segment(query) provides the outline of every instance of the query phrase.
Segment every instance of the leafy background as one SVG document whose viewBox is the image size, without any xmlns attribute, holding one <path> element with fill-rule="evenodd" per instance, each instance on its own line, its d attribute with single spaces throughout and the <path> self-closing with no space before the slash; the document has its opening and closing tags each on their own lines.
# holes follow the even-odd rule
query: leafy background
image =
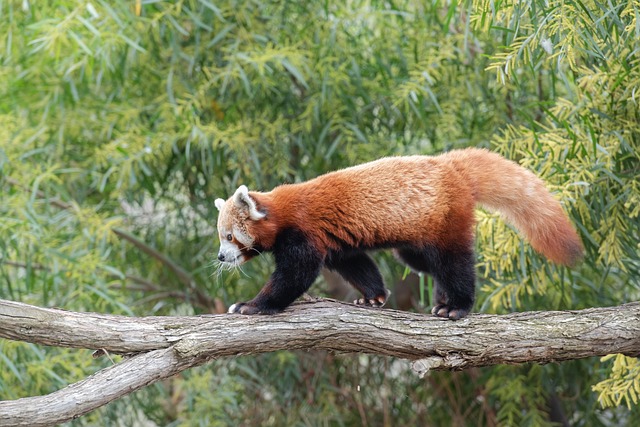
<svg viewBox="0 0 640 427">
<path fill-rule="evenodd" d="M 584 262 L 572 271 L 548 264 L 494 214 L 478 210 L 478 311 L 500 313 L 516 310 L 557 310 L 621 304 L 639 299 L 640 130 L 639 101 L 640 1 L 565 0 L 491 1 L 206 1 L 0 1 L 0 297 L 45 306 L 130 315 L 168 315 L 219 312 L 237 300 L 251 298 L 272 269 L 272 259 L 264 256 L 243 267 L 243 274 L 217 274 L 213 261 L 217 246 L 213 199 L 231 194 L 240 183 L 265 191 L 280 183 L 305 180 L 323 172 L 388 155 L 431 154 L 468 146 L 485 146 L 527 166 L 545 179 L 574 221 L 587 248 Z M 430 374 L 424 381 L 413 376 L 405 361 L 367 355 L 339 356 L 326 353 L 283 352 L 214 362 L 140 391 L 76 421 L 73 425 L 553 425 L 626 425 L 639 418 L 640 366 L 637 359 L 616 356 L 550 365 L 507 366 Z M 0 399 L 10 399 L 52 392 L 112 362 L 92 359 L 89 352 L 0 341 Z M 384 254 L 375 254 L 400 308 L 428 312 L 428 301 L 420 301 L 417 281 Z M 313 292 L 333 295 L 335 289 L 320 279 Z"/>
</svg>

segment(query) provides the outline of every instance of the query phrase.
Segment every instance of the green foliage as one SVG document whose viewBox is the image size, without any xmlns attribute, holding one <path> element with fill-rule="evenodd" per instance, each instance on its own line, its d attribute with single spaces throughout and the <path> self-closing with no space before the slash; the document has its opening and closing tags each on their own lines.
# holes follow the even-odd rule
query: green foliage
<svg viewBox="0 0 640 427">
<path fill-rule="evenodd" d="M 501 425 L 518 426 L 536 426 L 549 425 L 548 416 L 544 411 L 547 398 L 541 374 L 542 369 L 539 365 L 514 369 L 498 367 L 495 371 L 506 370 L 511 377 L 508 388 L 504 386 L 502 375 L 494 375 L 487 383 L 487 387 L 491 393 L 498 401 L 497 417 Z"/>
<path fill-rule="evenodd" d="M 637 358 L 633 358 L 620 355 L 609 355 L 603 358 L 603 361 L 614 359 L 611 377 L 593 386 L 593 390 L 599 393 L 599 400 L 604 407 L 610 407 L 620 405 L 624 402 L 629 409 L 634 405 L 638 404 L 640 393 L 640 365 Z"/>
<path fill-rule="evenodd" d="M 0 297 L 66 309 L 141 315 L 191 314 L 212 311 L 256 293 L 272 265 L 264 256 L 243 267 L 244 274 L 213 276 L 216 246 L 214 198 L 228 195 L 242 182 L 255 189 L 268 189 L 280 183 L 305 180 L 323 172 L 385 155 L 432 153 L 469 145 L 490 147 L 541 175 L 569 211 L 586 246 L 585 262 L 571 270 L 550 265 L 535 253 L 509 226 L 490 213 L 478 212 L 479 310 L 490 312 L 579 308 L 639 300 L 640 131 L 639 2 L 541 1 L 498 2 L 485 0 L 415 2 L 409 1 L 284 2 L 183 0 L 175 1 L 0 1 Z M 373 425 L 545 425 L 558 421 L 550 407 L 557 404 L 574 425 L 621 425 L 638 416 L 636 360 L 616 356 L 609 378 L 609 359 L 580 361 L 554 366 L 503 367 L 458 373 L 437 373 L 419 381 L 402 361 L 371 356 L 340 357 L 286 352 L 258 357 L 218 361 L 145 389 L 73 423 L 80 425 L 147 422 L 177 425 L 362 425 L 364 420 Z M 81 352 L 0 342 L 0 398 L 49 393 L 104 366 Z M 391 283 L 402 275 L 382 258 L 385 276 Z"/>
</svg>

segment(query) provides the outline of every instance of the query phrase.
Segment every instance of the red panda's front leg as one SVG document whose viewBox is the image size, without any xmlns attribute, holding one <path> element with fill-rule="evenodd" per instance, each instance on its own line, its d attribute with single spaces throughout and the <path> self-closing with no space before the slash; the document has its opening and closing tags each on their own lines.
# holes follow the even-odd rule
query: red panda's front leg
<svg viewBox="0 0 640 427">
<path fill-rule="evenodd" d="M 293 229 L 286 229 L 279 234 L 272 250 L 275 258 L 276 266 L 269 280 L 255 298 L 247 302 L 242 302 L 234 304 L 229 308 L 228 313 L 237 313 L 249 315 L 254 314 L 273 314 L 283 310 L 310 288 L 318 275 L 323 262 L 323 259 L 319 252 L 300 231 Z"/>
</svg>

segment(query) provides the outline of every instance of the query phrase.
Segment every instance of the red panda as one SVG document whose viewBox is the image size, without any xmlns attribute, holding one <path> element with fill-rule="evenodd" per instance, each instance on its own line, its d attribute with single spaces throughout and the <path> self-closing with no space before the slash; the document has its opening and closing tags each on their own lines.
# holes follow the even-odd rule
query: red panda
<svg viewBox="0 0 640 427">
<path fill-rule="evenodd" d="M 268 314 L 281 311 L 307 291 L 323 267 L 336 271 L 364 295 L 356 303 L 371 306 L 383 306 L 388 295 L 379 271 L 365 251 L 383 248 L 393 248 L 395 255 L 412 269 L 432 275 L 435 285 L 433 315 L 454 320 L 466 316 L 472 308 L 475 295 L 474 240 L 474 210 L 476 203 L 499 211 L 526 236 L 534 249 L 558 264 L 573 265 L 583 256 L 582 243 L 561 207 L 538 177 L 519 165 L 487 150 L 470 148 L 433 156 L 390 157 L 329 173 L 302 183 L 280 185 L 269 192 L 249 192 L 246 186 L 240 186 L 229 200 L 217 199 L 215 205 L 219 211 L 218 230 L 221 243 L 218 260 L 228 266 L 237 266 L 265 251 L 273 252 L 276 266 L 269 280 L 254 299 L 232 305 L 228 312 L 246 314 Z"/>
</svg>

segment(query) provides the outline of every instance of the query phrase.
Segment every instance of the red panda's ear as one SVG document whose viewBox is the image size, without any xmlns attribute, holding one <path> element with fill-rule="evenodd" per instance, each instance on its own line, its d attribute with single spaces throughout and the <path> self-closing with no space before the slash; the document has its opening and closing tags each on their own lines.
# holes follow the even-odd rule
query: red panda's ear
<svg viewBox="0 0 640 427">
<path fill-rule="evenodd" d="M 216 199 L 214 203 L 215 203 L 215 207 L 220 211 L 221 211 L 225 203 L 225 201 L 226 200 L 220 198 Z"/>
<path fill-rule="evenodd" d="M 234 202 L 238 208 L 248 210 L 249 218 L 253 220 L 258 220 L 263 219 L 266 215 L 258 210 L 255 200 L 248 194 L 248 189 L 245 185 L 241 185 L 236 191 L 233 197 Z"/>
</svg>

